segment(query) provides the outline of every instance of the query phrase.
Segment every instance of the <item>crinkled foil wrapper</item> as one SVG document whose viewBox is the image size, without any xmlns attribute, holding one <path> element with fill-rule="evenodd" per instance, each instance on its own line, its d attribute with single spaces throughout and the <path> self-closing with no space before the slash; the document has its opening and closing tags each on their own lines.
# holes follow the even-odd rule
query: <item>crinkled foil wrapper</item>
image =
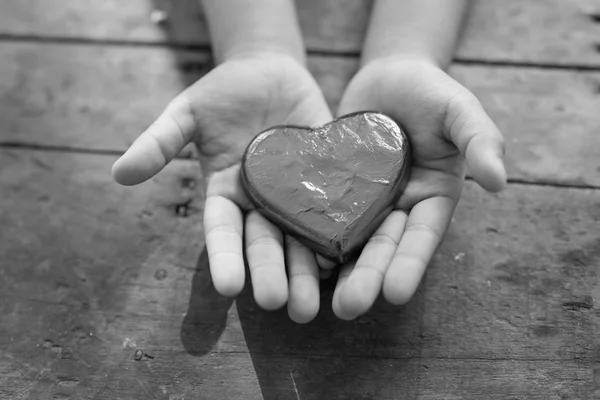
<svg viewBox="0 0 600 400">
<path fill-rule="evenodd" d="M 388 116 L 373 112 L 361 112 L 345 116 L 316 129 L 296 126 L 276 126 L 257 135 L 247 148 L 242 162 L 241 179 L 247 194 L 259 212 L 285 232 L 290 234 L 316 252 L 341 264 L 357 254 L 391 210 L 409 179 L 410 149 L 409 140 L 399 126 Z"/>
</svg>

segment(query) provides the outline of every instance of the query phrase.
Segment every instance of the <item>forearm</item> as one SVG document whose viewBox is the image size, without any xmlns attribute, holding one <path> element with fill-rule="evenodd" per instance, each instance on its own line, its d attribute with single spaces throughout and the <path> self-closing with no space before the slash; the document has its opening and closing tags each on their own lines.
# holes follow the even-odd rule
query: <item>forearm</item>
<svg viewBox="0 0 600 400">
<path fill-rule="evenodd" d="M 298 24 L 294 1 L 290 0 L 201 0 L 207 19 L 215 62 L 220 63 L 230 58 L 260 52 L 267 52 L 288 54 L 305 64 L 305 52 L 301 32 Z"/>
<path fill-rule="evenodd" d="M 391 56 L 397 56 L 411 58 L 426 59 L 445 69 L 451 61 L 461 30 L 461 25 L 468 6 L 468 0 L 375 0 L 362 55 L 362 65 L 374 59 Z"/>
</svg>

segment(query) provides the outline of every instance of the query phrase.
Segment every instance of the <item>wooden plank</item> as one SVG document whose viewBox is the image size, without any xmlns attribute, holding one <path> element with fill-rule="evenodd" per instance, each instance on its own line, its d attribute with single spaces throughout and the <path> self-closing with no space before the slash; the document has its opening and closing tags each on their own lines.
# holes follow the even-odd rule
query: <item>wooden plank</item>
<svg viewBox="0 0 600 400">
<path fill-rule="evenodd" d="M 458 58 L 498 61 L 593 66 L 600 67 L 600 52 L 598 48 L 598 38 L 600 34 L 600 3 L 596 0 L 510 0 L 498 1 L 474 0 L 474 6 L 464 32 L 462 41 L 456 54 Z"/>
<path fill-rule="evenodd" d="M 166 49 L 73 45 L 5 43 L 0 49 L 0 113 L 4 125 L 0 135 L 0 141 L 76 147 L 88 149 L 124 151 L 143 129 L 150 124 L 168 102 L 185 87 L 212 68 L 209 54 L 184 51 L 171 52 Z M 600 72 L 583 72 L 522 68 L 455 65 L 449 72 L 476 93 L 507 138 L 507 165 L 510 178 L 523 181 L 600 186 L 600 177 L 597 161 L 600 157 L 600 118 L 597 113 L 600 103 L 598 91 Z M 345 86 L 357 69 L 357 60 L 337 57 L 314 56 L 309 58 L 309 67 L 322 88 L 331 107 L 336 109 Z"/>
<path fill-rule="evenodd" d="M 599 393 L 598 370 L 600 284 L 598 278 L 600 262 L 600 199 L 598 191 L 512 185 L 503 195 L 491 196 L 468 182 L 447 239 L 439 251 L 417 296 L 407 307 L 396 308 L 380 303 L 367 315 L 353 322 L 337 321 L 330 311 L 331 284 L 324 284 L 323 309 L 316 321 L 303 327 L 290 322 L 284 310 L 269 313 L 258 310 L 248 287 L 235 303 L 216 295 L 210 283 L 202 241 L 200 185 L 193 186 L 199 171 L 195 162 L 177 162 L 152 181 L 136 188 L 122 188 L 111 182 L 108 171 L 114 157 L 47 152 L 0 150 L 0 253 L 3 257 L 0 267 L 0 397 L 23 399 L 52 398 L 140 399 L 285 398 L 332 399 L 357 398 L 392 399 L 401 397 L 425 399 L 588 398 Z M 150 356 L 135 360 L 136 349 Z"/>
<path fill-rule="evenodd" d="M 493 1 L 475 1 L 457 57 L 469 59 L 573 65 L 600 66 L 600 53 L 596 50 L 598 45 L 600 5 L 596 0 L 515 0 Z M 208 42 L 206 26 L 198 0 L 104 0 L 100 2 L 92 0 L 3 0 L 0 14 L 0 35 L 53 36 L 99 40 L 171 43 L 206 46 Z M 372 0 L 345 0 L 342 7 L 337 0 L 303 0 L 297 2 L 300 19 L 308 48 L 313 50 L 357 53 L 361 49 Z M 153 9 L 165 10 L 169 16 L 167 24 L 158 25 L 150 20 Z"/>
<path fill-rule="evenodd" d="M 180 75 L 175 55 L 166 50 L 117 48 L 98 46 L 71 46 L 6 43 L 1 47 L 2 59 L 0 70 L 5 76 L 0 79 L 1 113 L 4 124 L 0 137 L 5 141 L 20 141 L 51 145 L 77 147 L 92 149 L 113 149 L 124 150 L 153 120 L 173 97 L 186 87 L 185 76 Z M 209 68 L 207 55 L 194 57 L 195 66 L 204 65 Z M 178 57 L 188 55 L 179 52 Z"/>
<path fill-rule="evenodd" d="M 593 383 L 593 369 L 584 367 L 575 363 L 529 362 L 474 360 L 434 360 L 423 364 L 421 378 L 419 384 L 419 397 L 412 397 L 425 400 L 468 399 L 493 399 L 497 400 L 514 399 L 540 400 L 555 399 L 596 399 L 599 393 L 597 385 Z M 395 396 L 401 396 L 403 392 L 398 390 Z M 389 398 L 402 398 L 389 396 Z"/>
<path fill-rule="evenodd" d="M 598 307 L 600 300 L 600 284 L 597 278 L 600 264 L 600 233 L 597 228 L 600 218 L 600 193 L 596 190 L 561 189 L 511 185 L 505 194 L 492 196 L 470 186 L 465 190 L 446 241 L 438 255 L 425 283 L 426 301 L 422 329 L 426 344 L 421 354 L 451 358 L 545 360 L 570 360 L 575 363 L 597 363 L 599 339 L 587 333 L 600 331 Z"/>
<path fill-rule="evenodd" d="M 600 98 L 598 88 L 600 84 L 600 72 L 586 72 L 516 68 L 512 67 L 500 68 L 456 65 L 450 69 L 450 74 L 475 93 L 506 138 L 506 161 L 509 177 L 529 182 L 565 183 L 596 186 L 600 185 L 600 136 L 595 133 L 600 131 L 600 116 L 595 112 L 600 106 Z"/>
<path fill-rule="evenodd" d="M 110 181 L 110 162 L 115 159 L 89 155 L 15 151 L 0 151 L 0 177 L 2 198 L 0 202 L 0 253 L 2 257 L 0 264 L 0 351 L 3 355 L 0 365 L 0 398 L 23 399 L 62 399 L 75 392 L 74 398 L 86 398 L 111 386 L 111 380 L 128 368 L 126 361 L 132 360 L 133 349 L 122 346 L 127 337 L 134 339 L 152 337 L 152 323 L 126 327 L 128 319 L 137 311 L 125 307 L 136 294 L 138 276 L 150 275 L 160 302 L 154 296 L 138 300 L 165 314 L 185 312 L 185 300 L 175 288 L 186 286 L 195 262 L 202 238 L 201 203 L 191 199 L 201 186 L 196 184 L 198 168 L 194 163 L 176 163 L 162 176 L 133 190 L 122 189 Z M 187 217 L 183 217 L 182 207 L 188 210 Z M 136 379 L 127 383 L 137 385 Z"/>
</svg>

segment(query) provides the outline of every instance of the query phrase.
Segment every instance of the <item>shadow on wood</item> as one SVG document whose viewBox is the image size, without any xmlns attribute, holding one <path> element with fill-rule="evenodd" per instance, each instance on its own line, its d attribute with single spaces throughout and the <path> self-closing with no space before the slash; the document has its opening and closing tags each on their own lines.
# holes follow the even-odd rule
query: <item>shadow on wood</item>
<svg viewBox="0 0 600 400">
<path fill-rule="evenodd" d="M 157 15 L 163 15 L 165 19 L 161 22 L 156 22 L 161 28 L 165 36 L 167 43 L 179 44 L 186 44 L 185 41 L 182 43 L 182 38 L 189 37 L 201 37 L 205 35 L 204 28 L 204 15 L 199 0 L 182 0 L 178 1 L 168 0 L 150 0 L 153 6 Z M 206 62 L 198 62 L 197 58 L 190 57 L 191 51 L 173 51 L 173 54 L 176 59 L 176 65 L 178 70 L 181 74 L 181 80 L 185 87 L 189 86 L 195 82 L 212 69 L 214 65 L 212 61 Z M 210 50 L 209 46 L 199 46 L 196 44 L 189 43 L 195 49 L 201 47 L 205 47 L 205 50 Z"/>
<path fill-rule="evenodd" d="M 211 351 L 225 329 L 227 317 L 227 313 L 233 302 L 233 299 L 224 297 L 218 294 L 212 283 L 206 249 L 204 248 L 198 261 L 193 279 L 188 311 L 183 321 L 181 329 L 181 341 L 186 351 L 190 354 L 196 356 L 203 356 Z"/>
<path fill-rule="evenodd" d="M 147 0 L 152 4 L 155 14 L 151 17 L 155 18 L 154 22 L 161 28 L 165 37 L 167 43 L 191 46 L 195 48 L 203 47 L 197 40 L 207 36 L 203 10 L 202 11 L 201 2 L 197 0 Z M 192 42 L 189 38 L 193 38 Z"/>
<path fill-rule="evenodd" d="M 243 332 L 264 399 L 295 398 L 335 399 L 350 395 L 352 399 L 371 398 L 385 388 L 391 379 L 401 379 L 406 382 L 414 382 L 418 377 L 415 362 L 419 359 L 422 345 L 421 326 L 422 294 L 418 294 L 413 302 L 407 307 L 393 307 L 380 300 L 367 315 L 351 322 L 339 320 L 331 311 L 331 301 L 335 279 L 322 281 L 321 311 L 315 320 L 305 325 L 299 325 L 290 320 L 285 308 L 272 312 L 264 311 L 255 303 L 249 281 L 244 290 L 236 299 L 237 309 Z M 181 328 L 181 339 L 184 347 L 190 355 L 203 356 L 211 351 L 226 327 L 227 312 L 233 301 L 219 295 L 212 284 L 206 250 L 204 249 L 198 262 L 192 285 L 188 311 Z"/>
</svg>

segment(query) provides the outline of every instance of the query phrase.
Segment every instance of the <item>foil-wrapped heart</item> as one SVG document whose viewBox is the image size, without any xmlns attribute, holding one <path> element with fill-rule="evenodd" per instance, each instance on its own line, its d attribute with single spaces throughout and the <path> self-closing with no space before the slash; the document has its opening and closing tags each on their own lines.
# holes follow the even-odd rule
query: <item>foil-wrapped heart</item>
<svg viewBox="0 0 600 400">
<path fill-rule="evenodd" d="M 343 116 L 323 126 L 315 128 L 296 126 L 276 126 L 266 130 L 256 136 L 247 148 L 242 161 L 241 178 L 245 191 L 259 212 L 283 231 L 291 235 L 319 254 L 339 263 L 343 263 L 358 253 L 386 216 L 390 213 L 408 181 L 410 169 L 410 147 L 408 138 L 399 126 L 388 116 L 374 112 L 360 112 Z"/>
</svg>

